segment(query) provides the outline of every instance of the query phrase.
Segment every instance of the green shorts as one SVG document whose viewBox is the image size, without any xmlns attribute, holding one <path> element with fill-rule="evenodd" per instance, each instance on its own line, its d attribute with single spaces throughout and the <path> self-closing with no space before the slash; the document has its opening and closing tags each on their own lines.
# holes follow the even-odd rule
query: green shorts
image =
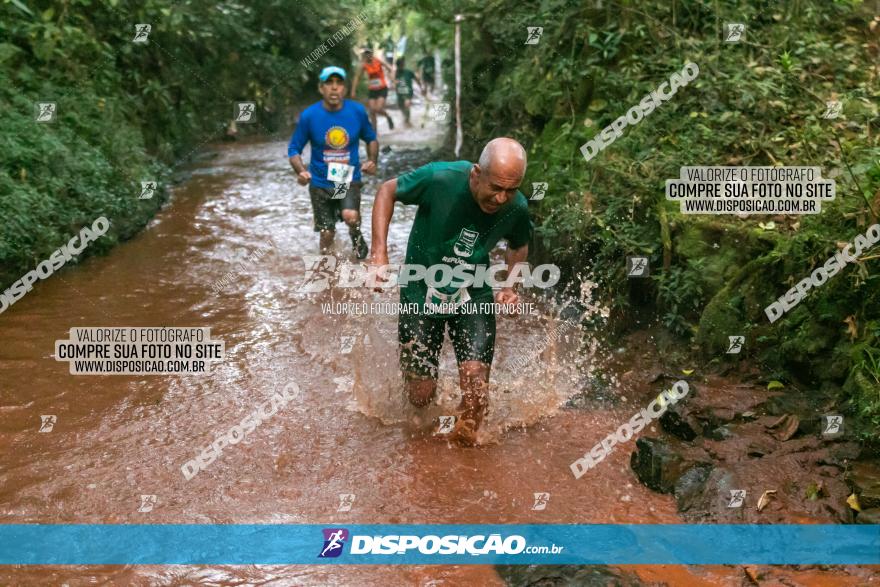
<svg viewBox="0 0 880 587">
<path fill-rule="evenodd" d="M 346 209 L 360 212 L 360 200 L 361 182 L 351 182 L 343 198 L 339 199 L 333 199 L 335 190 L 331 188 L 322 188 L 310 185 L 309 190 L 313 210 L 314 222 L 314 231 L 334 231 L 336 223 L 342 220 L 341 211 Z"/>
<path fill-rule="evenodd" d="M 462 312 L 454 315 L 442 316 L 419 314 L 399 314 L 398 337 L 400 345 L 400 365 L 403 372 L 436 379 L 438 374 L 439 357 L 447 327 L 452 341 L 457 363 L 460 364 L 465 361 L 477 361 L 491 366 L 493 358 L 496 329 L 496 318 L 494 313 L 466 313 Z M 472 300 L 469 305 L 477 305 Z"/>
</svg>

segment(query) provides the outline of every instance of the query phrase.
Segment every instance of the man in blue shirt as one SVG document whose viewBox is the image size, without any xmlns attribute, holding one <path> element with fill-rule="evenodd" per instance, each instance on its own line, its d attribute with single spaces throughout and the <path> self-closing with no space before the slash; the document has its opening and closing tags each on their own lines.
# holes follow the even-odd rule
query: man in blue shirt
<svg viewBox="0 0 880 587">
<path fill-rule="evenodd" d="M 376 174 L 379 147 L 374 129 L 370 123 L 364 106 L 358 102 L 344 99 L 346 73 L 341 67 L 331 66 L 323 68 L 319 76 L 319 90 L 323 99 L 303 111 L 288 146 L 288 158 L 297 175 L 299 185 L 308 185 L 314 216 L 314 230 L 320 233 L 320 250 L 323 255 L 330 255 L 335 235 L 335 224 L 340 218 L 347 224 L 357 258 L 364 259 L 368 254 L 368 248 L 360 230 L 360 203 L 361 173 Z M 359 166 L 359 142 L 362 138 L 367 144 L 368 161 Z M 306 143 L 311 145 L 311 157 L 308 169 L 304 165 L 301 155 Z"/>
</svg>

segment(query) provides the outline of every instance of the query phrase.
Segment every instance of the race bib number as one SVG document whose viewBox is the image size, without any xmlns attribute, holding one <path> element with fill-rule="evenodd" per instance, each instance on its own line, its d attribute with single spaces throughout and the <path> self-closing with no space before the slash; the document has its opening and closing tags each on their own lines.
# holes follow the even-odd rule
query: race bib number
<svg viewBox="0 0 880 587">
<path fill-rule="evenodd" d="M 398 82 L 397 86 L 397 90 L 396 90 L 398 94 L 407 95 L 409 94 L 409 86 L 405 83 L 407 82 Z"/>
<path fill-rule="evenodd" d="M 327 180 L 336 183 L 349 183 L 353 180 L 354 168 L 352 165 L 332 162 L 328 164 L 328 173 Z"/>
<path fill-rule="evenodd" d="M 377 78 L 373 78 L 368 80 L 368 88 L 371 89 L 375 90 L 383 88 L 381 79 Z"/>
</svg>

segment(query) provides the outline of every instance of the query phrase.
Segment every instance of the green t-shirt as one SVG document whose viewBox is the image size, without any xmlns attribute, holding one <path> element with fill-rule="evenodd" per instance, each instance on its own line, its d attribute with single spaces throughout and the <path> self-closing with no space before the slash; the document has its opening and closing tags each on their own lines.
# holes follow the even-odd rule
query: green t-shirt
<svg viewBox="0 0 880 587">
<path fill-rule="evenodd" d="M 504 238 L 512 248 L 519 248 L 527 244 L 531 238 L 532 226 L 528 213 L 527 199 L 519 190 L 513 199 L 493 214 L 484 213 L 477 204 L 469 188 L 468 177 L 473 164 L 467 161 L 431 163 L 398 177 L 396 199 L 406 205 L 419 205 L 407 245 L 406 263 L 428 267 L 438 264 L 453 266 L 462 264 L 489 266 L 489 252 Z M 401 298 L 408 302 L 424 304 L 427 293 L 427 284 L 423 279 L 400 286 Z M 491 286 L 485 284 L 480 287 L 473 285 L 467 288 L 468 295 L 476 302 L 490 302 L 494 300 Z M 456 288 L 439 289 L 444 293 L 455 292 Z"/>
<path fill-rule="evenodd" d="M 396 91 L 398 95 L 405 96 L 411 96 L 414 94 L 413 87 L 413 81 L 416 75 L 410 70 L 404 69 L 397 72 L 396 77 Z"/>
</svg>

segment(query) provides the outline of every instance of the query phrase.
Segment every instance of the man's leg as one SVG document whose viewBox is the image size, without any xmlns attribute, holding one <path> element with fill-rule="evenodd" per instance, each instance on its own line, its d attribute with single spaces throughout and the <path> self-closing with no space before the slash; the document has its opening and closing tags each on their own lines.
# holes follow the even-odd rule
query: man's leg
<svg viewBox="0 0 880 587">
<path fill-rule="evenodd" d="M 374 131 L 377 131 L 377 98 L 370 98 L 368 101 L 368 113 L 371 124 L 373 127 Z"/>
<path fill-rule="evenodd" d="M 436 381 L 438 373 L 439 356 L 442 346 L 445 323 L 442 319 L 429 318 L 415 314 L 400 314 L 398 318 L 398 335 L 400 354 L 400 366 L 404 380 L 404 388 L 408 399 L 415 407 L 425 407 L 433 400 L 436 389 Z"/>
<path fill-rule="evenodd" d="M 335 231 L 331 230 L 320 230 L 319 235 L 319 249 L 321 255 L 331 255 L 335 236 Z"/>
<path fill-rule="evenodd" d="M 376 113 L 385 116 L 389 125 L 389 129 L 393 130 L 394 124 L 392 119 L 389 113 L 385 109 L 386 97 L 378 97 L 376 100 Z M 387 89 L 386 94 L 387 96 Z"/>
<path fill-rule="evenodd" d="M 477 361 L 464 361 L 459 366 L 460 385 L 462 392 L 462 399 L 460 407 L 474 417 L 478 418 L 477 425 L 488 406 L 487 394 L 491 365 Z"/>
<path fill-rule="evenodd" d="M 341 205 L 341 212 L 343 220 L 348 226 L 353 248 L 358 259 L 361 260 L 366 258 L 369 252 L 369 248 L 360 230 L 360 202 L 361 182 L 351 182 Z"/>
<path fill-rule="evenodd" d="M 309 192 L 313 211 L 314 223 L 314 230 L 319 233 L 319 249 L 321 255 L 331 255 L 333 244 L 335 236 L 335 225 L 337 218 L 336 206 L 332 199 L 332 194 L 331 190 L 309 186 Z"/>
<path fill-rule="evenodd" d="M 404 372 L 404 382 L 405 392 L 410 403 L 415 406 L 420 408 L 429 405 L 433 399 L 436 392 L 436 378 L 420 376 L 418 373 Z"/>
<path fill-rule="evenodd" d="M 401 105 L 401 110 L 404 116 L 405 126 L 407 127 L 411 127 L 410 118 L 410 114 L 411 100 L 406 97 L 398 97 Z"/>
<path fill-rule="evenodd" d="M 464 444 L 474 444 L 476 440 L 476 432 L 482 422 L 488 407 L 488 388 L 491 365 L 494 355 L 494 347 L 496 324 L 494 313 L 459 313 L 450 319 L 450 333 L 459 367 L 460 384 L 462 397 L 459 407 L 459 416 L 453 436 Z"/>
</svg>

